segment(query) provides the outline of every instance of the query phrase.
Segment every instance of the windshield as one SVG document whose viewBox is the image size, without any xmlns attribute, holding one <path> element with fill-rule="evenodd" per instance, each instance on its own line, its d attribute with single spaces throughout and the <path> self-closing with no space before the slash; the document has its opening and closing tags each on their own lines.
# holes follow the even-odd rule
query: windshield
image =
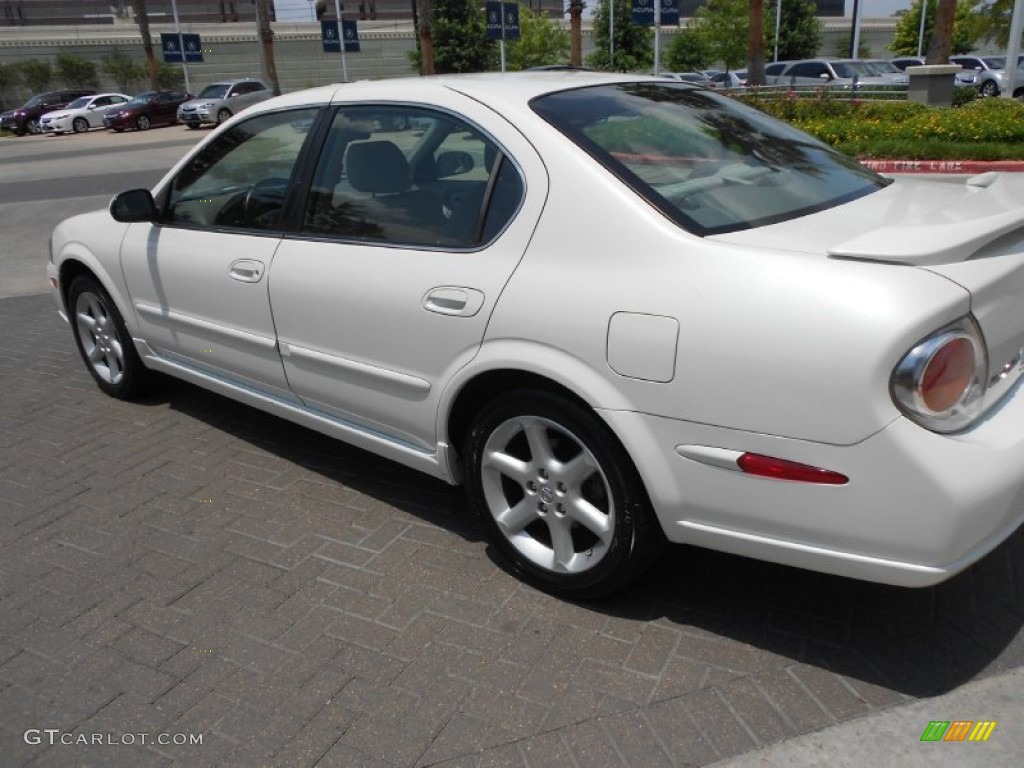
<svg viewBox="0 0 1024 768">
<path fill-rule="evenodd" d="M 902 72 L 892 62 L 880 60 L 874 60 L 872 61 L 866 62 L 873 74 L 880 75 L 895 74 L 899 74 Z"/>
<path fill-rule="evenodd" d="M 42 103 L 43 96 L 39 95 L 40 96 L 34 96 L 21 107 L 22 109 L 26 109 L 34 107 Z"/>
<path fill-rule="evenodd" d="M 725 96 L 681 84 L 646 82 L 581 88 L 542 96 L 530 102 L 535 111 L 636 192 L 684 228 L 700 236 L 742 230 L 796 218 L 870 194 L 886 185 L 884 179 L 811 137 Z"/>
<path fill-rule="evenodd" d="M 92 97 L 80 97 L 67 105 L 66 109 L 80 109 L 84 108 L 88 106 L 90 102 Z"/>
<path fill-rule="evenodd" d="M 872 76 L 876 74 L 871 64 L 867 62 L 833 62 L 832 66 L 839 78 L 853 78 L 855 75 L 859 77 L 868 76 Z"/>
<path fill-rule="evenodd" d="M 198 98 L 210 98 L 219 99 L 224 98 L 229 88 L 229 84 L 215 84 L 207 87 L 201 92 Z"/>
<path fill-rule="evenodd" d="M 126 107 L 133 107 L 145 105 L 156 95 L 156 92 L 143 92 L 131 98 L 128 102 L 123 105 Z"/>
</svg>

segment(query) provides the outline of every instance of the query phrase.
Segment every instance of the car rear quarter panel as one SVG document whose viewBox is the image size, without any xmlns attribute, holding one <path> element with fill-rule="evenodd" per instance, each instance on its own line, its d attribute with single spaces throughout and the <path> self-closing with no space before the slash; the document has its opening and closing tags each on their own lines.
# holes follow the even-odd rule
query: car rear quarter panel
<svg viewBox="0 0 1024 768">
<path fill-rule="evenodd" d="M 573 147 L 556 147 L 540 147 L 551 177 L 549 200 L 529 250 L 500 299 L 489 327 L 480 361 L 487 360 L 489 345 L 524 339 L 575 361 L 550 372 L 552 376 L 599 408 L 636 411 L 740 430 L 836 444 L 853 444 L 866 438 L 899 417 L 888 390 L 890 372 L 902 356 L 922 337 L 969 310 L 968 292 L 948 281 L 918 269 L 830 259 L 825 256 L 711 242 L 684 232 Z M 680 323 L 674 378 L 665 384 L 615 374 L 606 360 L 609 320 L 618 311 L 675 318 Z M 564 373 L 581 364 L 603 384 L 567 379 Z"/>
</svg>

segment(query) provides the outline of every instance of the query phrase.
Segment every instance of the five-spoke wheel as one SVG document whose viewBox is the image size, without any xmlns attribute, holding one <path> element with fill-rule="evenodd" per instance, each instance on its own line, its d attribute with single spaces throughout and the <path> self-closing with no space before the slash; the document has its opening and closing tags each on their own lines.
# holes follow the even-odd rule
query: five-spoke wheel
<svg viewBox="0 0 1024 768">
<path fill-rule="evenodd" d="M 150 128 L 151 122 L 148 116 L 144 115 L 139 115 L 136 121 L 136 128 L 141 131 L 142 130 L 146 130 Z"/>
<path fill-rule="evenodd" d="M 466 445 L 468 495 L 487 525 L 496 546 L 512 563 L 518 575 L 541 588 L 573 597 L 593 597 L 611 591 L 640 572 L 662 541 L 640 480 L 628 457 L 605 425 L 580 404 L 546 391 L 521 391 L 498 399 L 480 414 L 470 430 Z"/>
<path fill-rule="evenodd" d="M 82 133 L 88 131 L 89 127 L 88 121 L 83 117 L 76 117 L 73 121 L 72 126 L 75 133 Z"/>
<path fill-rule="evenodd" d="M 141 363 L 121 316 L 106 291 L 92 277 L 80 276 L 72 282 L 67 296 L 74 336 L 81 355 L 90 373 L 103 391 L 117 398 L 128 398 L 140 394 L 148 382 L 148 372 Z"/>
</svg>

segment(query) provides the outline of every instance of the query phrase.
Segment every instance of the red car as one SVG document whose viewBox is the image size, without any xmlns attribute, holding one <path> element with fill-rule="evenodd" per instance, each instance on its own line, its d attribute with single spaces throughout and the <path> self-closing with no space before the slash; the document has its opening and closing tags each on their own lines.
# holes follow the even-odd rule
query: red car
<svg viewBox="0 0 1024 768">
<path fill-rule="evenodd" d="M 107 111 L 103 119 L 104 126 L 119 132 L 128 129 L 146 130 L 154 125 L 177 123 L 177 110 L 180 104 L 193 98 L 191 94 L 179 91 L 147 91 L 134 96 L 129 102 Z"/>
</svg>

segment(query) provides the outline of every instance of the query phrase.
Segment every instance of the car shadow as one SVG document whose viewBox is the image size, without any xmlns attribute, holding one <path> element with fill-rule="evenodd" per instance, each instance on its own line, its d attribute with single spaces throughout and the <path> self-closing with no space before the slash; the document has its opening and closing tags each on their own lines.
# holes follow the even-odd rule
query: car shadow
<svg viewBox="0 0 1024 768">
<path fill-rule="evenodd" d="M 640 579 L 606 598 L 574 604 L 577 609 L 636 622 L 666 621 L 688 635 L 727 638 L 732 649 L 744 650 L 767 666 L 806 664 L 915 698 L 937 696 L 971 680 L 1024 665 L 1024 527 L 979 563 L 938 586 L 921 589 L 898 588 L 803 570 L 684 545 L 671 545 Z M 144 403 L 165 405 L 304 469 L 415 516 L 474 543 L 486 540 L 484 529 L 468 510 L 461 490 L 370 453 L 186 383 L 169 381 Z M 496 566 L 512 572 L 491 545 L 486 553 Z"/>
</svg>

